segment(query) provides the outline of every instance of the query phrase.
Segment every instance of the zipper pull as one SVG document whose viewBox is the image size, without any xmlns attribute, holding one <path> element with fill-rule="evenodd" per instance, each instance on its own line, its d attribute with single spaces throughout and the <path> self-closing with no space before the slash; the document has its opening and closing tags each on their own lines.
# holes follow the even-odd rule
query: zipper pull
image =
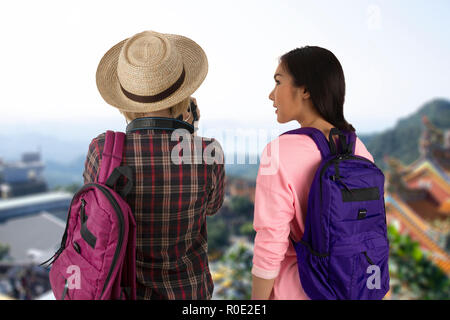
<svg viewBox="0 0 450 320">
<path fill-rule="evenodd" d="M 82 197 L 81 202 L 81 208 L 80 212 L 81 220 L 82 223 L 85 223 L 86 219 L 85 210 L 86 202 Z"/>
<path fill-rule="evenodd" d="M 374 265 L 373 261 L 369 258 L 366 251 L 363 252 L 363 253 L 365 256 L 367 261 L 370 265 Z"/>
<path fill-rule="evenodd" d="M 335 178 L 337 179 L 336 180 L 340 182 L 349 192 L 353 194 L 352 190 L 344 183 L 340 176 L 339 176 Z"/>
<path fill-rule="evenodd" d="M 62 295 L 61 300 L 64 300 L 67 294 L 68 290 L 68 281 L 69 280 L 65 279 L 65 283 Z"/>
<path fill-rule="evenodd" d="M 334 162 L 335 166 L 335 175 L 332 176 L 332 180 L 335 181 L 339 181 L 347 190 L 353 194 L 353 193 L 350 189 L 342 180 L 339 174 L 339 161 L 336 161 Z M 340 157 L 338 159 L 342 160 L 342 156 L 338 156 Z"/>
</svg>

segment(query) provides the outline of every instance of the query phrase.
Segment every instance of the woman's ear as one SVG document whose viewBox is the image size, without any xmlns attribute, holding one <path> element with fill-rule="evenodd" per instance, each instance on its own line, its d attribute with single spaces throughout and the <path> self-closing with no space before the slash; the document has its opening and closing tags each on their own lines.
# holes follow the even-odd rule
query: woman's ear
<svg viewBox="0 0 450 320">
<path fill-rule="evenodd" d="M 297 99 L 305 100 L 310 98 L 310 94 L 307 90 L 305 86 L 301 86 L 299 87 L 292 87 L 294 97 Z"/>
<path fill-rule="evenodd" d="M 309 99 L 310 97 L 310 92 L 305 88 L 307 87 L 303 86 L 299 89 L 301 90 L 301 95 L 303 99 Z"/>
</svg>

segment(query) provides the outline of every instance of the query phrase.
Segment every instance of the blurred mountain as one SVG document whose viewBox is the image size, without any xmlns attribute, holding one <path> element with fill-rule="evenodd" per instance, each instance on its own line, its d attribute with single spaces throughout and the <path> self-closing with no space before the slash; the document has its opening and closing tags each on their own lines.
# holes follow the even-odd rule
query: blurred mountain
<svg viewBox="0 0 450 320">
<path fill-rule="evenodd" d="M 382 168 L 386 168 L 382 158 L 386 155 L 400 159 L 404 164 L 410 164 L 419 157 L 419 139 L 423 130 L 422 117 L 427 116 L 431 123 L 439 129 L 450 129 L 450 101 L 443 99 L 434 99 L 424 104 L 414 113 L 404 118 L 400 119 L 394 127 L 372 135 L 361 135 L 359 137 L 366 146 L 368 150 L 373 156 L 376 164 Z"/>
<path fill-rule="evenodd" d="M 0 158 L 9 161 L 19 160 L 23 152 L 40 151 L 44 162 L 51 161 L 68 164 L 81 155 L 87 153 L 90 140 L 85 141 L 72 139 L 70 137 L 60 138 L 60 136 L 57 132 L 54 135 L 37 133 L 3 134 L 0 134 Z"/>
<path fill-rule="evenodd" d="M 84 168 L 85 156 L 79 156 L 67 164 L 65 163 L 56 162 L 51 160 L 45 162 L 46 167 L 44 173 L 44 175 L 47 181 L 49 188 L 52 189 L 57 186 L 66 186 L 72 184 L 76 184 L 83 185 L 83 178 L 82 176 Z"/>
</svg>

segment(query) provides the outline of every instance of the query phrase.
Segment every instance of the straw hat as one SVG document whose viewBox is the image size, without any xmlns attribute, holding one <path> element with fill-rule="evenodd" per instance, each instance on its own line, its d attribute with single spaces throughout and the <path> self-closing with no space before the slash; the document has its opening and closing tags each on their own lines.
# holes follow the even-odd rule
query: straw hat
<svg viewBox="0 0 450 320">
<path fill-rule="evenodd" d="M 152 31 L 144 31 L 120 42 L 114 46 L 104 55 L 99 64 L 96 75 L 96 81 L 99 92 L 106 102 L 122 111 L 137 112 L 151 112 L 169 108 L 180 102 L 191 95 L 198 88 L 205 78 L 208 70 L 208 64 L 206 55 L 200 46 L 192 40 L 183 36 L 170 34 L 164 34 Z"/>
</svg>

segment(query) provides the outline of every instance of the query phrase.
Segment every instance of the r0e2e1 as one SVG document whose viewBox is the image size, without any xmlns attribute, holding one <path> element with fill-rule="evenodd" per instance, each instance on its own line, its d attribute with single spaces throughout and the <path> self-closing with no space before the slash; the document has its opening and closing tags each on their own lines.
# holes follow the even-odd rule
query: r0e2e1
<svg viewBox="0 0 450 320">
<path fill-rule="evenodd" d="M 237 305 L 229 305 L 227 304 L 226 312 L 227 314 L 244 315 L 265 315 L 266 313 L 266 305 L 243 305 L 245 304 Z"/>
</svg>

